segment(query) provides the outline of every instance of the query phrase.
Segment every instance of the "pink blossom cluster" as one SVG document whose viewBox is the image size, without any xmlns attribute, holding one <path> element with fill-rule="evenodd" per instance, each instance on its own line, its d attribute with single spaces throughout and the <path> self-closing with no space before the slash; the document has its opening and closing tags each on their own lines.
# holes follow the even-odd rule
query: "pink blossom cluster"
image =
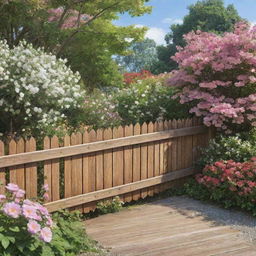
<svg viewBox="0 0 256 256">
<path fill-rule="evenodd" d="M 242 163 L 236 162 L 232 160 L 226 161 L 221 161 L 217 162 L 212 165 L 209 165 L 205 167 L 202 173 L 197 175 L 196 178 L 197 182 L 204 185 L 210 189 L 215 189 L 219 188 L 224 190 L 224 194 L 226 189 L 235 194 L 239 196 L 243 196 L 250 197 L 252 201 L 255 199 L 256 191 L 256 158 L 254 157 L 251 161 Z"/>
<path fill-rule="evenodd" d="M 50 215 L 48 211 L 44 206 L 37 202 L 28 199 L 24 199 L 25 191 L 19 188 L 17 184 L 9 183 L 6 187 L 7 191 L 6 195 L 0 194 L 0 215 L 2 211 L 2 213 L 9 217 L 13 219 L 17 219 L 17 222 L 21 218 L 27 222 L 27 230 L 30 234 L 35 235 L 41 240 L 48 243 L 52 240 L 52 233 L 51 229 L 53 225 L 53 222 Z M 45 196 L 49 187 L 45 184 L 43 188 L 45 192 L 44 194 Z"/>
<path fill-rule="evenodd" d="M 61 22 L 61 29 L 67 29 L 79 27 L 81 25 L 87 22 L 92 18 L 88 15 L 86 14 L 80 14 L 78 11 L 70 9 L 71 10 L 68 10 L 64 16 L 63 22 Z M 48 10 L 49 17 L 48 18 L 48 22 L 59 22 L 62 17 L 64 10 L 62 7 L 58 7 L 60 8 L 52 9 Z"/>
<path fill-rule="evenodd" d="M 177 86 L 181 87 L 181 91 L 178 95 L 182 104 L 192 102 L 194 107 L 189 111 L 203 118 L 205 125 L 210 126 L 214 126 L 229 133 L 235 125 L 245 124 L 250 127 L 256 125 L 256 25 L 252 28 L 247 23 L 237 23 L 233 32 L 228 32 L 222 35 L 218 35 L 199 31 L 190 33 L 185 36 L 187 44 L 184 48 L 179 47 L 178 52 L 173 58 L 179 65 L 179 70 L 173 71 L 168 83 L 172 86 Z"/>
</svg>

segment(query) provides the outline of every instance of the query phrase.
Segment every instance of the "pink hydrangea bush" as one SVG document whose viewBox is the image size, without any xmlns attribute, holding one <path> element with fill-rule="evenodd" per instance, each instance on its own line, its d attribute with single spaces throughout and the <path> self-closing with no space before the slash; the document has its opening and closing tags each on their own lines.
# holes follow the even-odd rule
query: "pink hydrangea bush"
<svg viewBox="0 0 256 256">
<path fill-rule="evenodd" d="M 196 175 L 196 180 L 197 184 L 194 189 L 196 189 L 203 197 L 203 199 L 212 199 L 228 206 L 238 206 L 245 209 L 252 211 L 256 214 L 256 156 L 251 161 L 240 163 L 232 160 L 215 162 L 213 165 L 206 165 L 201 174 Z"/>
<path fill-rule="evenodd" d="M 218 35 L 199 31 L 190 33 L 185 36 L 187 44 L 184 48 L 180 47 L 178 53 L 172 58 L 179 64 L 179 70 L 173 71 L 168 84 L 180 87 L 181 91 L 178 95 L 182 104 L 193 103 L 193 107 L 189 111 L 199 117 L 203 117 L 204 124 L 208 126 L 213 126 L 228 133 L 230 133 L 239 127 L 248 128 L 256 126 L 256 26 L 252 27 L 248 24 L 244 23 L 238 23 L 233 32 L 228 32 L 222 35 Z"/>
<path fill-rule="evenodd" d="M 44 243 L 50 243 L 52 239 L 52 234 L 53 222 L 51 216 L 46 208 L 40 202 L 27 199 L 24 198 L 26 192 L 18 187 L 20 186 L 10 183 L 6 186 L 7 194 L 0 194 L 0 219 L 1 225 L 0 230 L 0 249 L 2 247 L 7 250 L 7 248 L 12 248 L 12 244 L 19 243 L 24 239 L 24 244 L 29 241 L 41 241 Z M 44 196 L 46 197 L 48 188 L 47 186 L 44 186 Z M 16 240 L 16 237 L 12 235 L 12 231 L 16 232 L 17 237 L 20 240 Z M 5 234 L 9 228 L 11 233 Z M 2 226 L 4 230 L 1 230 Z M 12 255 L 16 255 L 15 253 Z"/>
</svg>

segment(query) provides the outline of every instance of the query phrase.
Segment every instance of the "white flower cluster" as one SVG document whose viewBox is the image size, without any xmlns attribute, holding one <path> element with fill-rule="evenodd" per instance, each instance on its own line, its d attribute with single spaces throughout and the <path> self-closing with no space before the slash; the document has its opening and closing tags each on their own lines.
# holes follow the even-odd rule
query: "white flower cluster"
<svg viewBox="0 0 256 256">
<path fill-rule="evenodd" d="M 13 119 L 22 117 L 28 124 L 31 121 L 36 122 L 38 128 L 50 125 L 54 126 L 58 121 L 62 121 L 66 119 L 65 113 L 73 109 L 79 108 L 83 98 L 79 84 L 80 76 L 78 73 L 74 73 L 66 64 L 66 60 L 58 59 L 54 55 L 46 53 L 41 49 L 34 49 L 32 45 L 23 41 L 16 47 L 11 50 L 5 41 L 0 41 L 0 111 L 1 115 L 10 115 Z"/>
</svg>

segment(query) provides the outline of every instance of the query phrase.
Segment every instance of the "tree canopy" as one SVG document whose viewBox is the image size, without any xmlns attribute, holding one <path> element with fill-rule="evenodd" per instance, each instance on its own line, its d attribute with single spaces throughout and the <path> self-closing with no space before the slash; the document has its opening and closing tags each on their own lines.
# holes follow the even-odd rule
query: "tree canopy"
<svg viewBox="0 0 256 256">
<path fill-rule="evenodd" d="M 195 31 L 199 30 L 205 32 L 212 32 L 216 34 L 221 34 L 225 32 L 232 31 L 235 23 L 242 20 L 237 11 L 233 5 L 229 5 L 225 7 L 223 0 L 203 0 L 196 2 L 198 3 L 188 6 L 189 14 L 184 17 L 182 24 L 174 24 L 170 26 L 171 31 L 166 36 L 166 40 L 167 46 L 158 46 L 158 57 L 159 61 L 154 64 L 151 69 L 152 72 L 157 73 L 166 71 L 168 72 L 176 68 L 176 63 L 169 58 L 177 52 L 176 46 L 184 46 L 185 42 L 183 36 L 191 31 Z"/>
<path fill-rule="evenodd" d="M 67 57 L 71 68 L 75 71 L 79 71 L 84 81 L 87 86 L 94 86 L 111 85 L 111 77 L 115 77 L 114 81 L 122 79 L 118 75 L 116 64 L 111 59 L 112 55 L 117 54 L 126 54 L 126 50 L 132 42 L 139 40 L 142 40 L 146 29 L 133 26 L 122 27 L 114 25 L 112 21 L 118 19 L 120 13 L 128 13 L 132 16 L 138 16 L 151 12 L 151 7 L 144 5 L 149 0 L 132 0 L 128 1 L 124 0 L 106 0 L 102 1 L 98 0 L 51 0 L 47 1 L 41 0 L 12 0 L 10 1 L 1 1 L 0 6 L 1 23 L 0 26 L 0 38 L 5 39 L 10 47 L 14 47 L 23 39 L 31 43 L 36 47 L 43 47 L 46 51 L 54 53 L 59 57 Z M 132 38 L 131 42 L 127 42 L 127 38 Z"/>
</svg>

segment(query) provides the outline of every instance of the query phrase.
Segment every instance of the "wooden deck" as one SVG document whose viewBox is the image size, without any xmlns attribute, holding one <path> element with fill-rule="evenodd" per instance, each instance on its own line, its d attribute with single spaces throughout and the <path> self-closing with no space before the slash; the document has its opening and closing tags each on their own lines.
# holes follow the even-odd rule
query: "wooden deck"
<svg viewBox="0 0 256 256">
<path fill-rule="evenodd" d="M 98 241 L 104 247 L 109 249 L 113 255 L 124 255 L 137 256 L 141 255 L 148 256 L 207 256 L 213 255 L 218 256 L 256 256 L 256 248 L 250 243 L 244 240 L 239 231 L 232 229 L 228 226 L 222 225 L 211 220 L 195 211 L 188 210 L 185 205 L 178 204 L 178 197 L 175 197 L 140 206 L 133 207 L 114 214 L 110 214 L 86 221 L 87 233 L 94 239 Z"/>
</svg>

